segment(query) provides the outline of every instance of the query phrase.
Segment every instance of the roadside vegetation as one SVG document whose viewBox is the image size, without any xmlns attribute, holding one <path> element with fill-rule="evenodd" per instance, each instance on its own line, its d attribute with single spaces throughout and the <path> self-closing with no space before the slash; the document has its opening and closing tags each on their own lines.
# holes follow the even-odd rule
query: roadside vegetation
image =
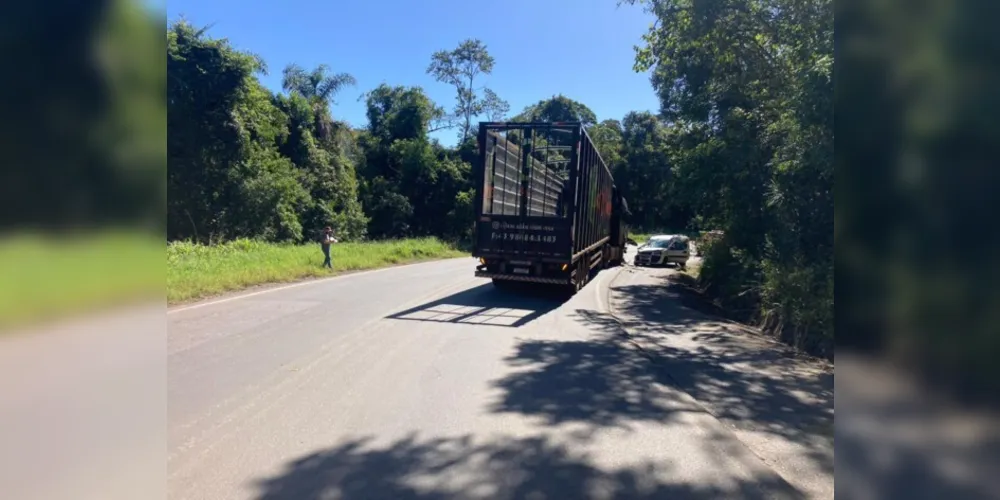
<svg viewBox="0 0 1000 500">
<path fill-rule="evenodd" d="M 622 3 L 644 6 L 656 19 L 637 51 L 635 70 L 650 71 L 653 87 L 661 99 L 661 115 L 643 120 L 644 135 L 652 137 L 645 148 L 620 156 L 618 171 L 632 173 L 646 161 L 659 165 L 643 176 L 625 176 L 630 209 L 638 214 L 637 227 L 686 227 L 701 231 L 722 230 L 722 239 L 702 248 L 704 260 L 698 278 L 700 289 L 743 320 L 761 325 L 765 331 L 798 348 L 820 355 L 833 356 L 834 325 L 833 194 L 834 177 L 833 2 L 828 0 L 791 1 L 725 0 L 705 9 L 695 8 L 686 0 L 628 0 Z M 621 141 L 623 150 L 635 139 Z"/>
<path fill-rule="evenodd" d="M 115 304 L 162 297 L 164 280 L 162 239 L 133 231 L 109 232 L 104 233 L 62 234 L 57 237 L 25 234 L 0 239 L 0 262 L 4 263 L 3 279 L 0 279 L 0 330 L 42 319 L 49 320 Z"/>
<path fill-rule="evenodd" d="M 331 246 L 333 269 L 321 268 L 323 257 L 317 244 L 271 243 L 241 239 L 215 245 L 205 245 L 188 242 L 172 242 L 167 248 L 167 298 L 170 305 L 261 284 L 292 281 L 312 277 L 324 277 L 347 271 L 365 270 L 427 260 L 469 255 L 455 246 L 433 238 L 421 238 L 371 242 L 355 242 L 339 243 Z"/>
</svg>

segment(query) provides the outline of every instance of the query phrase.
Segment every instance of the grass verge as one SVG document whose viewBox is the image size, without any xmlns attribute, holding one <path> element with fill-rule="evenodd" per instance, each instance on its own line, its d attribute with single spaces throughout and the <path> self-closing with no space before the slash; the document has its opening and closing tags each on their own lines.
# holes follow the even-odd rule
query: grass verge
<svg viewBox="0 0 1000 500">
<path fill-rule="evenodd" d="M 336 244 L 331 247 L 333 270 L 322 268 L 323 256 L 318 244 L 301 245 L 273 244 L 247 240 L 239 240 L 218 245 L 208 246 L 182 242 L 170 243 L 167 252 L 167 299 L 169 304 L 176 304 L 261 284 L 293 281 L 306 278 L 330 276 L 340 272 L 373 269 L 406 263 L 468 255 L 457 247 L 434 238 Z"/>
<path fill-rule="evenodd" d="M 628 237 L 635 241 L 638 245 L 642 245 L 644 243 L 648 241 L 650 235 L 643 233 L 628 233 Z"/>
<path fill-rule="evenodd" d="M 689 259 L 686 265 L 686 268 L 681 272 L 690 276 L 692 279 L 697 280 L 699 279 L 703 260 L 699 259 Z"/>
<path fill-rule="evenodd" d="M 0 274 L 0 330 L 28 323 L 81 313 L 111 305 L 146 298 L 162 298 L 164 281 L 163 260 L 164 251 L 162 239 L 133 231 L 122 230 L 82 235 L 68 235 L 18 234 L 0 238 L 0 262 L 3 270 Z"/>
</svg>

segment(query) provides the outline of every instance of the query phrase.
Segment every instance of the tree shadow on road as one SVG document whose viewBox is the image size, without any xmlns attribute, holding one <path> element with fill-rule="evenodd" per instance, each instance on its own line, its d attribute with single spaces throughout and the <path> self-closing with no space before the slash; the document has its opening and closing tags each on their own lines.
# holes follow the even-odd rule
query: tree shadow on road
<svg viewBox="0 0 1000 500">
<path fill-rule="evenodd" d="M 662 370 L 669 374 L 671 385 L 691 395 L 717 416 L 742 429 L 778 436 L 809 448 L 810 458 L 825 471 L 833 473 L 834 376 L 830 365 L 800 358 L 791 348 L 767 340 L 749 328 L 694 309 L 697 299 L 691 296 L 682 284 L 663 279 L 651 284 L 636 284 L 613 287 L 614 305 L 617 317 L 583 310 L 577 312 L 578 319 L 599 331 L 610 333 L 627 331 L 629 341 L 639 348 Z"/>
<path fill-rule="evenodd" d="M 520 327 L 554 310 L 566 302 L 567 296 L 544 288 L 534 290 L 528 287 L 517 288 L 516 293 L 497 290 L 491 282 L 387 316 L 387 319 L 404 320 L 514 327 Z"/>
<path fill-rule="evenodd" d="M 748 343 L 740 325 L 710 316 L 686 306 L 681 292 L 665 280 L 654 285 L 630 285 L 612 289 L 619 317 L 584 309 L 576 310 L 573 316 L 593 333 L 590 339 L 578 341 L 522 341 L 506 362 L 519 369 L 494 383 L 502 392 L 490 410 L 543 417 L 550 424 L 574 422 L 596 427 L 628 428 L 630 423 L 643 421 L 668 423 L 682 412 L 708 412 L 739 428 L 780 437 L 801 446 L 816 468 L 833 475 L 833 372 L 802 370 L 802 362 L 787 350 L 755 337 Z M 678 389 L 698 402 L 678 396 Z"/>
<path fill-rule="evenodd" d="M 663 392 L 662 385 L 670 382 L 665 373 L 650 369 L 648 361 L 638 356 L 623 340 L 614 334 L 595 336 L 588 340 L 574 341 L 531 340 L 519 342 L 515 352 L 504 360 L 519 370 L 493 383 L 503 394 L 491 407 L 492 411 L 500 413 L 517 413 L 544 417 L 549 424 L 576 422 L 592 425 L 626 427 L 629 422 L 642 420 L 664 422 L 676 412 L 704 411 L 695 405 L 683 403 Z"/>
<path fill-rule="evenodd" d="M 353 440 L 333 448 L 301 457 L 289 463 L 279 475 L 258 481 L 259 500 L 380 499 L 405 500 L 481 499 L 623 499 L 801 498 L 776 475 L 732 481 L 725 485 L 699 484 L 671 480 L 670 471 L 665 465 L 643 464 L 638 466 L 612 469 L 594 465 L 587 454 L 542 438 L 504 439 L 477 444 L 471 436 L 422 440 L 413 435 L 386 445 L 378 445 L 372 437 Z"/>
</svg>

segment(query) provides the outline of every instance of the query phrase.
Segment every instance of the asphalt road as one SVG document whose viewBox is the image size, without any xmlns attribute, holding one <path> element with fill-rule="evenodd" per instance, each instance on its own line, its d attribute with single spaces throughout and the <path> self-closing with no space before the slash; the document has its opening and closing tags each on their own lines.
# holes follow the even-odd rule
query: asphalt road
<svg viewBox="0 0 1000 500">
<path fill-rule="evenodd" d="M 167 352 L 168 492 L 171 499 L 436 499 L 799 498 L 832 495 L 832 475 L 799 481 L 792 468 L 768 460 L 769 445 L 748 441 L 731 422 L 739 416 L 720 415 L 711 394 L 697 394 L 627 339 L 609 312 L 611 282 L 652 271 L 618 268 L 602 272 L 571 300 L 537 293 L 503 293 L 473 276 L 474 260 L 464 258 L 351 275 L 224 298 L 168 311 Z"/>
</svg>

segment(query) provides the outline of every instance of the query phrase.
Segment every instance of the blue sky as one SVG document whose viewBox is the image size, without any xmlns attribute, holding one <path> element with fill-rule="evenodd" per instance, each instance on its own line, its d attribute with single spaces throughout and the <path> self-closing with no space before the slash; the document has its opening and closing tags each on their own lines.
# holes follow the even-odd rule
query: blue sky
<svg viewBox="0 0 1000 500">
<path fill-rule="evenodd" d="M 257 53 L 268 63 L 269 74 L 260 78 L 271 89 L 280 91 L 281 69 L 291 61 L 310 68 L 325 62 L 335 72 L 350 72 L 359 84 L 340 93 L 331 109 L 334 116 L 361 127 L 366 123 L 364 103 L 358 100 L 363 93 L 381 84 L 421 86 L 435 102 L 450 110 L 454 103 L 454 89 L 436 81 L 425 72 L 434 51 L 454 48 L 465 38 L 480 38 L 496 61 L 494 71 L 476 84 L 489 86 L 511 104 L 512 115 L 528 105 L 560 93 L 588 105 L 600 119 L 621 118 L 629 111 L 655 111 L 659 107 L 647 75 L 633 72 L 634 50 L 653 19 L 636 6 L 617 7 L 615 0 L 508 0 L 500 3 L 453 0 L 253 0 L 169 0 L 166 13 L 171 21 L 183 16 L 197 26 L 212 25 L 209 35 L 228 39 L 235 47 Z M 433 134 L 445 144 L 454 144 L 456 134 L 453 130 Z"/>
</svg>

